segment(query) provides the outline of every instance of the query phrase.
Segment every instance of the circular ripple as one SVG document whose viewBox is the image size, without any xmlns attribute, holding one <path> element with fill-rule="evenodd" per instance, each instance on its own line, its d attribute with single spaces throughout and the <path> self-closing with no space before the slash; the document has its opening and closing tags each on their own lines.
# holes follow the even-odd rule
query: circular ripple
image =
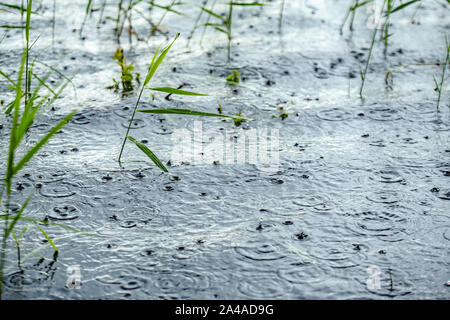
<svg viewBox="0 0 450 320">
<path fill-rule="evenodd" d="M 283 268 L 278 270 L 278 274 L 280 278 L 285 280 L 292 284 L 310 285 L 319 283 L 327 281 L 325 277 L 320 276 L 320 270 L 313 264 L 308 262 L 300 265 L 296 263 L 291 265 L 287 268 Z"/>
<path fill-rule="evenodd" d="M 99 113 L 93 110 L 89 111 L 85 111 L 82 113 L 78 113 L 73 116 L 70 121 L 70 122 L 74 123 L 78 125 L 83 125 L 91 123 L 91 118 L 93 118 L 98 119 Z"/>
<path fill-rule="evenodd" d="M 341 121 L 349 119 L 353 117 L 353 115 L 351 112 L 338 108 L 331 108 L 333 109 L 322 110 L 317 113 L 317 117 L 323 120 L 332 121 Z"/>
<path fill-rule="evenodd" d="M 393 270 L 389 268 L 385 269 L 384 268 L 380 270 L 378 275 L 380 281 L 379 286 L 372 289 L 367 284 L 367 278 L 363 279 L 359 279 L 360 283 L 365 286 L 366 290 L 376 295 L 384 297 L 391 297 L 404 296 L 409 294 L 413 292 L 413 287 L 411 283 L 407 280 L 408 276 L 405 272 L 398 270 Z M 367 276 L 371 275 L 369 272 Z"/>
<path fill-rule="evenodd" d="M 278 276 L 277 274 L 262 274 L 264 275 L 252 276 L 247 276 L 239 280 L 237 289 L 242 295 L 248 299 L 278 299 L 288 295 L 291 289 L 291 284 Z"/>
<path fill-rule="evenodd" d="M 114 113 L 115 114 L 120 117 L 125 119 L 130 117 L 132 113 L 132 109 L 131 109 L 128 107 L 122 107 L 118 109 L 113 111 Z"/>
<path fill-rule="evenodd" d="M 144 120 L 140 119 L 134 119 L 132 123 L 130 128 L 133 129 L 137 129 L 142 128 L 146 126 L 146 122 Z M 121 123 L 122 127 L 127 128 L 128 128 L 129 122 L 130 121 L 126 121 Z"/>
<path fill-rule="evenodd" d="M 25 271 L 20 271 L 7 275 L 3 280 L 3 284 L 10 289 L 20 291 L 31 290 L 35 290 L 37 286 L 41 286 L 43 281 L 49 277 L 47 273 L 36 270 L 27 270 Z"/>
<path fill-rule="evenodd" d="M 237 246 L 233 249 L 241 256 L 249 260 L 254 261 L 271 261 L 280 260 L 286 257 L 285 252 L 280 246 L 268 243 L 262 243 L 259 241 L 249 240 L 245 245 L 241 246 Z"/>
<path fill-rule="evenodd" d="M 393 170 L 382 170 L 375 173 L 376 177 L 376 180 L 383 183 L 404 183 L 405 181 L 403 177 L 397 171 Z"/>
<path fill-rule="evenodd" d="M 147 283 L 146 279 L 133 275 L 121 274 L 117 276 L 105 275 L 97 277 L 96 280 L 101 283 L 111 285 L 117 286 L 123 290 L 136 290 L 145 287 Z"/>
<path fill-rule="evenodd" d="M 133 220 L 125 220 L 127 221 L 123 221 L 120 223 L 120 227 L 128 229 L 133 228 L 135 228 L 137 226 L 137 222 Z"/>
<path fill-rule="evenodd" d="M 326 209 L 326 204 L 329 200 L 327 196 L 319 194 L 314 194 L 306 195 L 308 194 L 305 195 L 297 196 L 295 200 L 293 200 L 293 203 L 299 206 L 304 207 L 315 207 L 319 208 L 323 205 Z"/>
<path fill-rule="evenodd" d="M 76 207 L 72 205 L 61 205 L 63 206 L 58 206 L 53 208 L 52 212 L 48 215 L 48 217 L 54 220 L 72 220 L 77 219 L 80 215 L 80 210 Z"/>
<path fill-rule="evenodd" d="M 327 241 L 320 245 L 309 253 L 314 260 L 318 260 L 319 265 L 323 264 L 323 266 L 334 268 L 351 268 L 359 266 L 364 257 L 362 251 L 357 251 L 348 243 L 344 241 Z"/>
<path fill-rule="evenodd" d="M 262 78 L 261 72 L 257 69 L 253 67 L 249 66 L 247 66 L 240 69 L 241 74 L 241 78 L 244 82 L 248 80 L 258 80 Z M 230 73 L 232 72 L 231 70 Z"/>
<path fill-rule="evenodd" d="M 448 228 L 443 232 L 443 236 L 445 240 L 450 241 L 450 228 Z"/>
<path fill-rule="evenodd" d="M 406 219 L 397 214 L 381 211 L 382 212 L 366 211 L 353 216 L 351 225 L 347 225 L 352 231 L 360 235 L 367 236 L 372 236 L 379 237 L 382 241 L 394 242 L 403 240 L 403 233 L 405 229 L 403 225 Z"/>
<path fill-rule="evenodd" d="M 69 183 L 61 181 L 55 181 L 57 182 L 52 182 L 43 184 L 39 190 L 40 194 L 45 197 L 54 198 L 60 198 L 69 197 L 74 195 L 77 193 L 73 190 L 75 189 L 73 185 Z"/>
<path fill-rule="evenodd" d="M 393 109 L 388 107 L 375 107 L 368 111 L 368 117 L 371 119 L 379 121 L 391 121 L 398 120 L 402 118 L 398 110 Z"/>
<path fill-rule="evenodd" d="M 191 296 L 199 291 L 203 291 L 207 290 L 210 286 L 210 281 L 208 276 L 193 271 L 167 270 L 163 270 L 158 273 L 151 276 L 153 283 L 156 289 L 151 292 L 159 291 L 163 294 L 175 294 L 181 297 L 185 295 Z"/>
<path fill-rule="evenodd" d="M 381 203 L 390 204 L 394 203 L 399 202 L 401 198 L 399 194 L 397 192 L 393 191 L 389 191 L 381 190 L 382 191 L 377 191 L 370 194 L 366 197 L 369 200 L 376 203 Z"/>
</svg>

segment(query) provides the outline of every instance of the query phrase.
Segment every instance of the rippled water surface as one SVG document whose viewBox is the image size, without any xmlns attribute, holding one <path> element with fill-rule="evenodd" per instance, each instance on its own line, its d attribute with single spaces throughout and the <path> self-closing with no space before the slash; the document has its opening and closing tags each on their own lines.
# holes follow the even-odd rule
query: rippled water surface
<svg viewBox="0 0 450 320">
<path fill-rule="evenodd" d="M 61 251 L 54 260 L 52 248 L 43 241 L 42 234 L 29 229 L 22 237 L 22 263 L 19 269 L 14 241 L 9 242 L 8 260 L 4 282 L 5 299 L 117 299 L 259 299 L 450 298 L 450 255 L 450 116 L 448 86 L 443 91 L 441 108 L 437 111 L 433 75 L 440 74 L 437 67 L 409 67 L 395 74 L 392 91 L 385 88 L 384 77 L 386 70 L 411 61 L 441 61 L 443 54 L 443 34 L 449 30 L 449 8 L 428 0 L 410 22 L 415 9 L 399 13 L 393 23 L 388 55 L 384 58 L 382 45 L 376 47 L 367 78 L 364 101 L 359 98 L 359 64 L 366 58 L 372 32 L 366 26 L 365 10 L 356 17 L 353 36 L 345 28 L 342 36 L 338 32 L 349 1 L 287 1 L 282 26 L 278 26 L 279 2 L 270 0 L 265 8 L 236 8 L 230 63 L 227 59 L 225 34 L 208 30 L 200 46 L 202 30 L 198 28 L 188 46 L 187 40 L 199 11 L 193 5 L 185 5 L 186 18 L 168 14 L 162 24 L 169 29 L 167 36 L 159 32 L 147 42 L 122 37 L 121 43 L 127 57 L 143 75 L 157 46 L 182 32 L 153 81 L 154 86 L 176 86 L 185 83 L 185 89 L 215 94 L 206 98 L 172 97 L 170 102 L 160 93 L 153 102 L 148 91 L 144 91 L 142 107 L 174 107 L 216 112 L 218 101 L 226 114 L 241 113 L 251 120 L 237 127 L 231 122 L 180 116 L 137 115 L 130 133 L 147 144 L 165 163 L 171 158 L 172 134 L 181 128 L 194 131 L 194 120 L 201 120 L 204 129 L 227 130 L 238 136 L 253 128 L 279 129 L 279 169 L 269 174 L 250 164 L 182 163 L 168 167 L 171 174 L 163 174 L 131 144 L 126 145 L 122 169 L 116 160 L 137 94 L 126 97 L 105 88 L 120 76 L 120 69 L 111 58 L 118 46 L 113 34 L 115 23 L 107 18 L 98 27 L 99 9 L 86 21 L 81 38 L 79 32 L 87 1 L 76 0 L 66 7 L 57 3 L 55 36 L 52 42 L 52 1 L 35 2 L 39 15 L 34 16 L 32 36 L 41 35 L 31 53 L 42 61 L 76 77 L 60 99 L 36 121 L 25 139 L 29 147 L 66 113 L 77 107 L 80 111 L 17 177 L 12 204 L 19 205 L 37 183 L 38 187 L 24 216 L 63 224 L 91 233 L 83 236 L 57 227 L 45 228 Z M 14 76 L 23 42 L 21 30 L 11 30 L 0 47 L 0 64 L 3 71 Z M 0 114 L 1 163 L 5 163 L 10 117 Z M 72 267 L 79 266 L 82 287 L 71 290 L 66 284 Z M 150 27 L 140 15 L 134 14 L 134 32 L 147 36 Z M 241 71 L 242 85 L 231 87 L 223 80 L 234 69 Z M 108 1 L 103 17 L 116 16 L 116 1 Z M 13 96 L 2 78 L 2 99 L 9 102 Z M 381 280 L 378 289 L 367 285 L 368 278 L 375 275 Z M 285 120 L 278 117 L 281 105 L 289 115 Z M 163 12 L 156 10 L 149 15 L 156 20 Z M 36 69 L 45 72 L 45 66 L 36 63 Z M 6 19 L 21 19 L 13 14 Z"/>
</svg>

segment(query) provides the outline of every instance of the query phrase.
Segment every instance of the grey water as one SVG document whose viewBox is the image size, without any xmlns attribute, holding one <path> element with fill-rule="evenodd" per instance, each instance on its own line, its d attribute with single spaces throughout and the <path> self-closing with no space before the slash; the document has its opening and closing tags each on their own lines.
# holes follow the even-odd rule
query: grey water
<svg viewBox="0 0 450 320">
<path fill-rule="evenodd" d="M 391 36 L 386 56 L 381 43 L 377 43 L 368 71 L 363 100 L 359 97 L 360 67 L 364 66 L 373 30 L 366 24 L 371 14 L 364 9 L 357 13 L 352 34 L 345 25 L 342 36 L 338 31 L 351 1 L 288 1 L 279 27 L 280 1 L 268 1 L 263 8 L 235 8 L 232 29 L 231 62 L 227 58 L 227 38 L 222 32 L 199 27 L 187 42 L 199 11 L 195 1 L 182 7 L 185 17 L 169 12 L 161 23 L 165 28 L 146 41 L 130 40 L 126 29 L 119 42 L 129 62 L 144 76 L 157 47 L 181 33 L 150 85 L 156 87 L 185 85 L 182 89 L 211 94 L 207 97 L 166 96 L 145 89 L 140 108 L 183 108 L 215 113 L 220 102 L 224 114 L 240 114 L 249 120 L 236 127 L 233 122 L 207 118 L 137 114 L 130 134 L 145 143 L 167 164 L 176 145 L 172 136 L 183 128 L 192 134 L 197 120 L 206 131 L 227 132 L 238 138 L 255 129 L 279 130 L 278 169 L 267 173 L 250 163 L 230 164 L 214 158 L 199 164 L 188 160 L 168 166 L 169 174 L 163 173 L 130 142 L 126 146 L 121 167 L 116 160 L 138 92 L 127 95 L 106 88 L 120 77 L 120 68 L 112 57 L 119 45 L 114 35 L 117 1 L 108 1 L 99 24 L 101 2 L 97 0 L 80 36 L 87 1 L 56 2 L 54 38 L 52 29 L 53 1 L 36 1 L 32 24 L 31 38 L 39 37 L 30 55 L 74 78 L 52 109 L 44 111 L 27 134 L 24 151 L 66 114 L 77 107 L 79 113 L 48 144 L 14 182 L 13 204 L 20 205 L 35 185 L 39 184 L 24 216 L 61 223 L 89 233 L 81 235 L 55 226 L 44 227 L 59 249 L 57 258 L 37 228 L 31 227 L 22 237 L 22 262 L 19 268 L 14 240 L 9 240 L 3 299 L 450 299 L 450 258 L 450 105 L 448 80 L 443 90 L 441 107 L 437 110 L 433 76 L 440 76 L 439 66 L 410 66 L 395 73 L 390 89 L 384 82 L 386 71 L 409 62 L 435 62 L 444 59 L 444 34 L 449 32 L 449 5 L 442 1 L 423 1 L 416 13 L 411 8 L 392 17 Z M 23 48 L 23 30 L 10 30 L 0 46 L 0 69 L 14 78 Z M 141 4 L 133 14 L 133 31 L 146 40 L 151 31 L 145 17 L 157 22 L 164 12 Z M 11 118 L 0 113 L 0 161 L 3 178 Z M 5 88 L 9 84 L 3 77 L 0 81 L 1 99 L 8 103 L 15 93 Z M 235 69 L 241 73 L 241 83 L 232 86 L 224 80 Z M 2 22 L 20 22 L 20 15 L 0 12 Z M 35 72 L 46 73 L 46 67 L 36 61 Z M 75 289 L 70 286 L 74 274 L 80 280 Z M 216 10 L 226 13 L 226 8 L 218 3 Z M 19 233 L 28 223 L 21 223 L 16 229 Z M 56 83 L 60 78 L 55 74 L 51 79 Z"/>
</svg>

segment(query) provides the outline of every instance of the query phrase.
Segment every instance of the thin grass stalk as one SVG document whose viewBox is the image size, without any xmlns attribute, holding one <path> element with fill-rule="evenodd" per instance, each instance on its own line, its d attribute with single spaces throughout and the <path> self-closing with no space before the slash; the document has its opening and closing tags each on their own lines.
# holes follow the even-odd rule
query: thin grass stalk
<svg viewBox="0 0 450 320">
<path fill-rule="evenodd" d="M 394 0 L 387 0 L 387 10 L 386 17 L 383 29 L 384 31 L 384 35 L 383 39 L 384 43 L 384 53 L 385 57 L 387 55 L 388 43 L 389 34 L 390 14 L 393 7 Z"/>
<path fill-rule="evenodd" d="M 26 42 L 26 61 L 25 82 L 25 104 L 27 104 L 28 98 L 28 93 L 30 86 L 29 80 L 30 82 L 31 80 L 29 76 L 29 37 L 31 20 L 31 16 L 32 0 L 27 0 L 27 5 L 26 26 L 25 30 Z"/>
<path fill-rule="evenodd" d="M 100 13 L 99 18 L 97 24 L 97 28 L 100 28 L 101 23 L 102 23 L 104 12 L 106 5 L 106 1 L 108 0 L 104 0 L 102 4 Z"/>
<path fill-rule="evenodd" d="M 116 19 L 116 37 L 119 38 L 119 27 L 121 19 L 121 15 L 123 3 L 123 0 L 120 0 L 118 4 L 118 15 Z"/>
<path fill-rule="evenodd" d="M 191 40 L 195 32 L 198 27 L 198 24 L 202 16 L 203 12 L 201 9 L 198 15 L 194 24 L 194 26 L 189 36 L 188 35 L 187 47 L 189 47 L 190 43 Z M 209 0 L 207 0 L 201 5 L 204 7 L 206 7 L 208 3 Z"/>
<path fill-rule="evenodd" d="M 350 22 L 349 28 L 352 32 L 353 30 L 353 26 L 355 18 L 356 13 L 356 9 L 359 4 L 359 0 L 355 0 L 354 8 L 355 8 L 352 12 Z"/>
<path fill-rule="evenodd" d="M 439 109 L 440 105 L 442 91 L 445 78 L 446 68 L 447 70 L 447 65 L 450 61 L 450 46 L 447 35 L 445 38 L 446 48 L 446 55 L 445 62 L 446 62 L 443 67 L 443 72 L 442 70 L 441 78 L 439 86 L 438 95 L 437 105 L 437 109 Z"/>
<path fill-rule="evenodd" d="M 202 45 L 203 39 L 204 38 L 207 27 L 206 25 L 209 23 L 211 16 L 210 14 L 209 16 L 208 14 L 206 23 L 203 29 L 202 35 L 200 39 L 200 46 Z M 214 1 L 211 6 L 210 11 L 214 11 L 214 10 L 217 0 L 214 0 Z"/>
<path fill-rule="evenodd" d="M 56 15 L 55 13 L 56 9 L 56 0 L 53 0 L 53 4 L 52 23 L 52 46 L 54 46 L 55 42 L 55 31 Z"/>
<path fill-rule="evenodd" d="M 229 4 L 229 10 L 227 22 L 227 28 L 228 44 L 227 48 L 228 54 L 228 61 L 232 60 L 231 59 L 231 30 L 232 20 L 233 8 L 233 4 L 231 1 Z"/>
<path fill-rule="evenodd" d="M 362 95 L 365 83 L 368 68 L 372 54 L 379 26 L 380 22 L 386 3 L 387 0 L 383 0 L 383 5 L 381 9 L 380 18 L 377 23 L 377 24 L 373 33 L 370 47 L 368 56 L 366 62 L 365 67 L 363 72 L 361 72 L 362 83 L 361 85 L 359 95 L 360 93 L 360 97 L 362 97 Z"/>
<path fill-rule="evenodd" d="M 149 38 L 153 36 L 158 28 L 162 23 L 167 14 L 170 10 L 175 5 L 177 0 L 172 0 L 171 4 L 169 5 L 163 14 L 158 22 L 153 29 L 151 33 Z M 152 0 L 152 4 L 153 6 L 153 2 Z"/>
<path fill-rule="evenodd" d="M 285 0 L 282 0 L 280 11 L 279 22 L 279 26 L 281 29 L 282 24 L 284 11 L 285 5 Z"/>
<path fill-rule="evenodd" d="M 139 104 L 145 86 L 144 84 L 141 88 L 139 95 L 134 108 L 133 111 L 132 115 L 129 122 L 123 143 L 122 144 L 118 159 L 118 162 L 121 163 L 121 157 L 123 153 L 124 148 L 126 143 L 127 138 L 125 137 L 128 137 L 130 129 L 136 113 L 137 108 Z"/>
</svg>

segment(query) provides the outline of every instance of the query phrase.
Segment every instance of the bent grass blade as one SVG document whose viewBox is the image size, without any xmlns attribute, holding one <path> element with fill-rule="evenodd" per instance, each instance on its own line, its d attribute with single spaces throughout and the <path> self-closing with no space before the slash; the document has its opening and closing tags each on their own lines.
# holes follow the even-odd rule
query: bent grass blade
<svg viewBox="0 0 450 320">
<path fill-rule="evenodd" d="M 128 139 L 131 141 L 142 151 L 152 160 L 155 165 L 163 171 L 166 172 L 168 172 L 167 168 L 164 165 L 159 159 L 148 147 L 143 144 L 139 142 L 134 138 L 130 136 L 127 136 L 127 140 Z"/>
<path fill-rule="evenodd" d="M 207 94 L 199 93 L 187 91 L 169 87 L 161 87 L 157 88 L 149 88 L 150 90 L 167 93 L 170 94 L 178 95 L 195 96 L 210 96 Z"/>
<path fill-rule="evenodd" d="M 248 120 L 238 116 L 232 116 L 220 114 L 210 113 L 192 110 L 186 109 L 164 108 L 166 109 L 146 109 L 136 110 L 139 112 L 153 114 L 176 114 L 185 115 L 198 116 L 217 117 L 235 119 L 244 120 Z"/>
<path fill-rule="evenodd" d="M 55 244 L 54 243 L 44 230 L 42 228 L 38 227 L 38 228 L 41 232 L 52 247 L 53 248 L 55 252 L 58 252 L 59 251 Z"/>
</svg>

